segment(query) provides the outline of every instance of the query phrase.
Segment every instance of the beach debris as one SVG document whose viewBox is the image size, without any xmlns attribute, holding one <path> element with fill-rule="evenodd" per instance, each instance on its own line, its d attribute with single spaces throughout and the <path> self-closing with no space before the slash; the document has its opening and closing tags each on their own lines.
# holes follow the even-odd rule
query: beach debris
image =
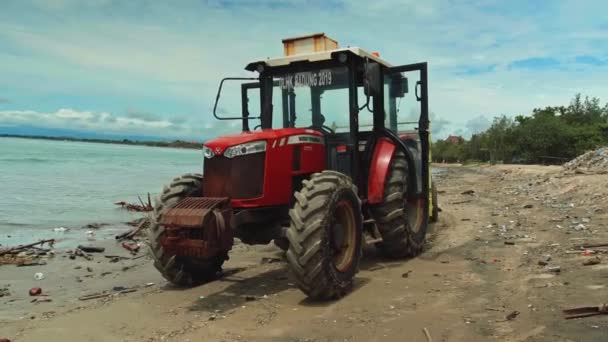
<svg viewBox="0 0 608 342">
<path fill-rule="evenodd" d="M 581 223 L 579 224 L 577 224 L 574 228 L 576 231 L 585 230 L 587 229 L 585 225 Z"/>
<path fill-rule="evenodd" d="M 70 255 L 70 259 L 75 259 L 77 255 L 78 256 L 85 258 L 85 259 L 90 261 L 93 260 L 93 257 L 86 253 L 82 250 L 80 248 L 76 248 Z"/>
<path fill-rule="evenodd" d="M 125 222 L 125 224 L 134 227 L 138 227 L 141 222 L 149 219 L 145 217 L 140 217 L 142 218 L 138 218 L 131 221 Z"/>
<path fill-rule="evenodd" d="M 98 229 L 104 226 L 106 226 L 109 224 L 105 223 L 91 223 L 86 225 L 82 228 L 91 229 Z"/>
<path fill-rule="evenodd" d="M 600 264 L 601 263 L 601 259 L 600 258 L 596 256 L 596 257 L 586 260 L 583 263 L 584 266 L 588 266 Z"/>
<path fill-rule="evenodd" d="M 42 289 L 39 287 L 34 287 L 29 290 L 29 295 L 32 296 L 37 296 L 42 294 Z"/>
<path fill-rule="evenodd" d="M 44 279 L 44 274 L 41 272 L 36 272 L 34 275 L 34 279 L 36 280 L 40 280 Z"/>
<path fill-rule="evenodd" d="M 135 254 L 139 251 L 140 247 L 139 243 L 131 243 L 123 242 L 122 245 L 122 247 L 129 251 L 133 254 Z"/>
<path fill-rule="evenodd" d="M 549 272 L 556 273 L 560 273 L 561 271 L 561 267 L 559 266 L 550 266 L 552 267 L 548 267 L 545 269 Z"/>
<path fill-rule="evenodd" d="M 584 249 L 591 248 L 595 248 L 608 247 L 608 242 L 604 242 L 600 243 L 588 243 L 578 246 L 578 248 L 582 248 Z"/>
<path fill-rule="evenodd" d="M 2 250 L 0 250 L 0 256 L 2 256 L 8 254 L 13 254 L 17 252 L 20 252 L 24 250 L 32 248 L 38 245 L 42 247 L 46 244 L 48 244 L 52 249 L 54 242 L 55 244 L 55 239 L 47 239 L 45 240 L 41 240 L 37 242 L 25 245 L 22 245 Z"/>
<path fill-rule="evenodd" d="M 104 292 L 98 293 L 82 296 L 78 298 L 79 300 L 83 301 L 100 298 L 121 294 L 133 292 L 137 291 L 137 289 L 136 288 L 114 287 L 114 289 L 119 289 L 112 292 Z"/>
<path fill-rule="evenodd" d="M 577 174 L 603 174 L 608 173 L 608 147 L 602 147 L 595 150 L 587 152 L 568 162 L 563 165 L 564 171 L 571 173 L 573 172 Z"/>
<path fill-rule="evenodd" d="M 10 292 L 8 287 L 2 287 L 4 288 L 0 288 L 0 298 L 7 296 L 10 296 Z"/>
<path fill-rule="evenodd" d="M 7 338 L 0 338 L 0 342 L 11 342 L 11 340 Z"/>
<path fill-rule="evenodd" d="M 146 218 L 144 218 L 140 220 L 139 219 L 137 227 L 131 230 L 124 233 L 120 234 L 115 237 L 117 240 L 132 239 L 141 231 L 149 226 L 149 220 Z"/>
<path fill-rule="evenodd" d="M 43 298 L 37 297 L 39 298 L 33 298 L 35 299 L 31 300 L 31 303 L 39 303 L 48 302 L 52 302 L 52 299 L 50 298 Z"/>
<path fill-rule="evenodd" d="M 520 313 L 519 311 L 515 310 L 508 314 L 505 318 L 507 321 L 510 321 L 516 318 Z"/>
<path fill-rule="evenodd" d="M 527 204 L 522 207 L 525 209 L 530 209 L 534 207 L 532 204 Z"/>
<path fill-rule="evenodd" d="M 77 248 L 82 251 L 88 253 L 101 253 L 105 251 L 105 247 L 89 246 L 79 245 Z"/>
<path fill-rule="evenodd" d="M 150 195 L 148 192 L 148 203 L 144 203 L 141 198 L 142 197 L 138 197 L 140 204 L 130 203 L 123 201 L 115 202 L 114 204 L 122 207 L 129 211 L 144 212 L 149 212 L 153 210 L 153 205 L 152 207 Z"/>
<path fill-rule="evenodd" d="M 476 192 L 475 191 L 471 189 L 472 190 L 467 190 L 461 193 L 463 195 L 472 195 Z"/>
<path fill-rule="evenodd" d="M 462 204 L 471 202 L 474 200 L 462 200 L 464 201 L 459 201 L 453 202 L 450 204 Z"/>
<path fill-rule="evenodd" d="M 511 241 L 504 241 L 504 245 L 515 245 L 515 242 Z"/>
<path fill-rule="evenodd" d="M 114 255 L 106 255 L 103 257 L 110 259 L 110 263 L 114 263 L 118 262 L 122 260 L 127 260 L 131 258 L 127 257 Z"/>
<path fill-rule="evenodd" d="M 24 259 L 26 260 L 23 260 L 16 262 L 16 266 L 18 267 L 35 266 L 39 266 L 46 265 L 46 262 L 44 261 L 30 260 Z"/>
<path fill-rule="evenodd" d="M 423 330 L 424 333 L 426 338 L 427 338 L 427 342 L 432 342 L 432 338 L 430 334 L 430 333 L 426 327 L 424 327 Z"/>
<path fill-rule="evenodd" d="M 581 318 L 599 315 L 604 315 L 608 314 L 608 304 L 602 304 L 598 306 L 579 307 L 568 309 L 562 310 L 565 315 L 566 315 L 565 319 Z"/>
<path fill-rule="evenodd" d="M 68 229 L 64 227 L 55 227 L 57 228 L 53 228 L 53 231 L 57 233 L 63 233 L 67 231 Z"/>
<path fill-rule="evenodd" d="M 549 261 L 551 261 L 552 258 L 551 255 L 546 255 L 538 261 L 538 265 L 543 266 L 544 266 L 548 265 Z"/>
</svg>

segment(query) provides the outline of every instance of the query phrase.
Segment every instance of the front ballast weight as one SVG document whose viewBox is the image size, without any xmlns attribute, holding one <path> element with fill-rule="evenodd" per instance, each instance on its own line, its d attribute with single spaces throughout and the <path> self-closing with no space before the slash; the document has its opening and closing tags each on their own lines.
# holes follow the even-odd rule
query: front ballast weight
<svg viewBox="0 0 608 342">
<path fill-rule="evenodd" d="M 230 226 L 232 215 L 229 198 L 187 197 L 166 210 L 163 214 L 159 223 L 165 227 L 166 234 L 161 239 L 161 244 L 165 252 L 171 255 L 201 259 L 212 258 L 230 251 L 233 245 L 234 232 Z"/>
</svg>

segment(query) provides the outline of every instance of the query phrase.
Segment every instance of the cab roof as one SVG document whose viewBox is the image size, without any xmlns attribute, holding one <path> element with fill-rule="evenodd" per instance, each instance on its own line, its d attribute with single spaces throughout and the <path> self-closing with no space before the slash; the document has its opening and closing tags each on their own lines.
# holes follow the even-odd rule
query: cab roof
<svg viewBox="0 0 608 342">
<path fill-rule="evenodd" d="M 256 61 L 248 64 L 245 69 L 251 71 L 255 71 L 257 66 L 262 63 L 269 67 L 285 66 L 295 62 L 315 62 L 327 60 L 331 60 L 333 54 L 341 52 L 348 52 L 362 58 L 368 58 L 386 67 L 392 67 L 392 65 L 386 61 L 358 47 L 351 47 L 339 49 L 329 50 L 311 53 L 301 54 L 271 58 Z"/>
</svg>

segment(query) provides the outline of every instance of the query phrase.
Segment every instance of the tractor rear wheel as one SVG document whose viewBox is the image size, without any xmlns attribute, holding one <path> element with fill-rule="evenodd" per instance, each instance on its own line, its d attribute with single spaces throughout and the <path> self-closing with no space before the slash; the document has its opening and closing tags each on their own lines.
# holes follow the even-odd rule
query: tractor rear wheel
<svg viewBox="0 0 608 342">
<path fill-rule="evenodd" d="M 148 232 L 149 247 L 151 255 L 154 260 L 154 266 L 162 275 L 165 279 L 174 284 L 180 286 L 189 286 L 213 279 L 221 269 L 222 264 L 227 257 L 226 255 L 220 255 L 209 259 L 199 260 L 171 255 L 165 253 L 160 241 L 165 234 L 165 228 L 159 224 L 161 218 L 166 208 L 173 206 L 178 202 L 187 197 L 198 196 L 202 196 L 202 184 L 203 176 L 199 174 L 186 174 L 173 179 L 169 185 L 165 186 L 162 193 L 155 203 L 154 212 Z"/>
<path fill-rule="evenodd" d="M 346 175 L 331 170 L 311 175 L 309 180 L 304 180 L 302 190 L 295 193 L 295 204 L 289 213 L 291 222 L 286 234 L 289 242 L 286 258 L 299 287 L 306 295 L 313 299 L 329 299 L 343 297 L 352 286 L 354 276 L 357 272 L 361 255 L 362 223 L 361 202 L 357 194 L 357 189 Z"/>
<path fill-rule="evenodd" d="M 378 245 L 383 252 L 390 257 L 396 258 L 411 257 L 418 255 L 422 250 L 425 242 L 428 220 L 428 200 L 424 198 L 414 198 L 408 197 L 408 165 L 404 154 L 401 150 L 396 150 L 392 159 L 389 171 L 386 179 L 382 203 L 371 206 L 371 212 L 383 240 Z"/>
</svg>

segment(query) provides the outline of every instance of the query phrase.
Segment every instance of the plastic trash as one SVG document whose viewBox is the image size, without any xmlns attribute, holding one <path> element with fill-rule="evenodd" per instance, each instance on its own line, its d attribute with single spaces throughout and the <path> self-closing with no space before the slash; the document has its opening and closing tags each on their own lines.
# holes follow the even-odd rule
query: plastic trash
<svg viewBox="0 0 608 342">
<path fill-rule="evenodd" d="M 29 295 L 32 296 L 37 296 L 41 294 L 42 293 L 42 289 L 39 287 L 34 287 L 29 290 Z"/>
<path fill-rule="evenodd" d="M 44 274 L 42 272 L 38 272 L 34 274 L 35 281 L 36 280 L 40 280 L 44 279 Z"/>
</svg>

